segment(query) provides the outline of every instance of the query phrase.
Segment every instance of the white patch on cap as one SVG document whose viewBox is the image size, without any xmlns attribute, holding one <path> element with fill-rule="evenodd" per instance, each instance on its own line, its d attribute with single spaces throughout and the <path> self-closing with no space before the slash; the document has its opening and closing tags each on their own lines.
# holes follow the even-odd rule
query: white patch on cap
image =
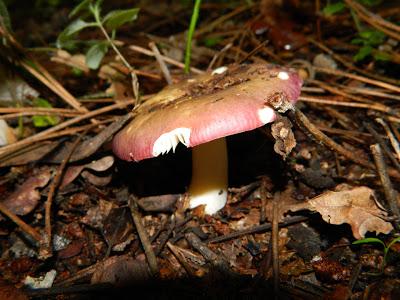
<svg viewBox="0 0 400 300">
<path fill-rule="evenodd" d="M 275 114 L 274 110 L 270 107 L 265 107 L 261 109 L 260 108 L 257 112 L 260 120 L 263 124 L 266 124 L 272 122 L 275 118 Z"/>
<path fill-rule="evenodd" d="M 227 71 L 228 67 L 224 66 L 220 67 L 212 71 L 212 75 L 221 74 Z"/>
<path fill-rule="evenodd" d="M 279 72 L 277 77 L 282 80 L 288 80 L 289 78 L 289 74 L 287 72 L 281 71 Z"/>
<path fill-rule="evenodd" d="M 189 148 L 191 129 L 189 128 L 177 128 L 169 132 L 163 134 L 154 142 L 152 153 L 155 158 L 161 154 L 166 154 L 172 149 L 173 152 L 175 152 L 176 147 L 178 144 L 180 142 Z"/>
</svg>

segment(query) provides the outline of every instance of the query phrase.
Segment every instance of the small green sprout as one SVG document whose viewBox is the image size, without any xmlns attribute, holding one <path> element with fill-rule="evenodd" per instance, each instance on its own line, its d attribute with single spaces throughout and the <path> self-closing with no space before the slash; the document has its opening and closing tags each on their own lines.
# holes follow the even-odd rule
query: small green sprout
<svg viewBox="0 0 400 300">
<path fill-rule="evenodd" d="M 385 268 L 387 261 L 387 256 L 390 249 L 396 242 L 400 242 L 400 236 L 394 239 L 387 245 L 381 240 L 377 238 L 366 238 L 359 240 L 356 241 L 352 243 L 353 245 L 366 244 L 378 243 L 378 244 L 382 245 L 384 253 L 383 260 L 381 268 L 381 273 L 382 273 L 384 268 Z"/>
<path fill-rule="evenodd" d="M 32 117 L 33 125 L 36 127 L 44 127 L 57 125 L 59 122 L 59 117 L 55 116 L 46 116 L 36 115 Z M 52 108 L 52 105 L 46 100 L 41 98 L 37 98 L 33 100 L 33 104 L 35 107 L 48 108 Z"/>
</svg>

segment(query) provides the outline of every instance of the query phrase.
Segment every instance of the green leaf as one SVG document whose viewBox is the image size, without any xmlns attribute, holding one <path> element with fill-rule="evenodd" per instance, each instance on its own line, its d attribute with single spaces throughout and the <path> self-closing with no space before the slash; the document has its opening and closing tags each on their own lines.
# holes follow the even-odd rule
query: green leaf
<svg viewBox="0 0 400 300">
<path fill-rule="evenodd" d="M 368 41 L 369 44 L 374 46 L 375 45 L 379 45 L 383 43 L 386 37 L 384 33 L 376 30 L 366 30 L 359 33 L 360 37 Z"/>
<path fill-rule="evenodd" d="M 395 243 L 400 242 L 400 237 L 398 237 L 394 239 L 388 244 L 387 248 L 390 249 Z"/>
<path fill-rule="evenodd" d="M 67 26 L 59 36 L 56 41 L 56 45 L 58 48 L 62 48 L 65 43 L 71 39 L 74 35 L 80 31 L 85 28 L 92 27 L 96 26 L 96 24 L 87 22 L 81 19 L 77 19 Z"/>
<path fill-rule="evenodd" d="M 31 118 L 35 127 L 42 127 L 53 126 L 59 123 L 59 117 L 55 116 L 46 116 L 36 115 Z M 41 98 L 37 98 L 33 100 L 33 105 L 36 107 L 50 108 L 53 106 L 46 100 Z"/>
<path fill-rule="evenodd" d="M 365 45 L 366 43 L 365 39 L 359 38 L 355 38 L 351 40 L 351 44 L 361 44 Z"/>
<path fill-rule="evenodd" d="M 346 6 L 344 2 L 335 2 L 337 3 L 330 4 L 324 7 L 323 11 L 322 11 L 325 16 L 331 16 L 342 11 L 346 8 Z"/>
<path fill-rule="evenodd" d="M 378 50 L 373 53 L 373 56 L 376 61 L 389 61 L 393 58 L 392 57 L 389 53 L 381 51 Z"/>
<path fill-rule="evenodd" d="M 69 17 L 71 18 L 77 15 L 79 12 L 83 11 L 88 10 L 89 6 L 92 1 L 93 0 L 85 0 L 81 2 L 81 3 L 74 7 L 74 9 L 70 12 Z"/>
<path fill-rule="evenodd" d="M 108 44 L 104 43 L 97 43 L 90 47 L 86 54 L 86 62 L 87 66 L 91 69 L 96 69 L 99 67 L 102 60 L 108 50 Z"/>
<path fill-rule="evenodd" d="M 9 15 L 7 8 L 3 0 L 0 0 L 0 25 L 2 25 L 2 23 L 9 32 L 11 32 L 12 31 L 10 18 Z"/>
<path fill-rule="evenodd" d="M 136 20 L 139 10 L 139 8 L 131 8 L 133 9 L 119 10 L 115 10 L 110 12 L 103 18 L 102 22 L 105 26 L 107 29 L 112 30 L 119 28 L 119 27 L 128 22 L 132 22 L 132 21 Z"/>
<path fill-rule="evenodd" d="M 364 5 L 366 5 L 372 7 L 370 6 L 375 6 L 381 3 L 383 1 L 381 0 L 360 0 L 358 1 Z"/>
<path fill-rule="evenodd" d="M 385 243 L 381 240 L 377 238 L 363 238 L 365 239 L 358 240 L 353 242 L 352 244 L 354 245 L 370 243 L 377 243 L 381 244 L 385 249 L 386 247 Z"/>
<path fill-rule="evenodd" d="M 372 53 L 373 49 L 371 46 L 367 45 L 362 47 L 361 47 L 357 53 L 353 56 L 353 60 L 356 62 L 360 61 L 367 57 L 368 56 Z"/>
<path fill-rule="evenodd" d="M 95 23 L 90 23 L 85 21 L 81 19 L 77 19 L 71 23 L 65 28 L 63 32 L 66 36 L 70 36 L 75 34 L 85 28 L 91 27 L 95 26 Z"/>
<path fill-rule="evenodd" d="M 212 47 L 216 45 L 223 40 L 223 38 L 219 36 L 215 37 L 213 37 L 205 38 L 203 42 L 206 47 Z"/>
</svg>

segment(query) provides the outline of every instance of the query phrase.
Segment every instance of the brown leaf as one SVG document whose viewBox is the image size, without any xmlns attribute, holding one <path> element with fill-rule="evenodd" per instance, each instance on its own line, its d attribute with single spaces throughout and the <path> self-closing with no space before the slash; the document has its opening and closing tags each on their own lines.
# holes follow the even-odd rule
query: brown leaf
<svg viewBox="0 0 400 300">
<path fill-rule="evenodd" d="M 91 284 L 102 283 L 111 283 L 118 286 L 122 286 L 128 284 L 130 285 L 136 281 L 144 281 L 150 279 L 150 273 L 147 264 L 145 260 L 134 259 L 129 256 L 114 256 L 104 261 L 95 271 L 91 279 Z"/>
<path fill-rule="evenodd" d="M 272 136 L 275 138 L 274 151 L 283 157 L 285 160 L 287 156 L 296 145 L 296 141 L 293 133 L 291 129 L 292 125 L 290 121 L 285 117 L 280 117 L 272 124 L 271 129 Z"/>
<path fill-rule="evenodd" d="M 10 195 L 3 201 L 3 205 L 4 205 L 14 213 L 18 215 L 25 215 L 31 212 L 35 208 L 38 203 L 40 199 L 40 194 L 37 189 L 45 186 L 49 181 L 51 177 L 51 172 L 49 168 L 41 168 L 39 172 L 33 175 L 29 178 L 21 185 Z"/>
<path fill-rule="evenodd" d="M 326 222 L 337 225 L 347 223 L 351 226 L 354 238 L 359 239 L 364 238 L 366 231 L 388 234 L 393 228 L 392 224 L 382 219 L 388 214 L 382 208 L 378 206 L 375 197 L 373 190 L 363 186 L 350 188 L 338 191 L 330 191 L 314 198 L 303 204 L 293 206 L 288 210 L 295 211 L 305 209 L 318 211 Z M 343 186 L 338 187 L 343 189 Z"/>
<path fill-rule="evenodd" d="M 383 219 L 388 214 L 377 204 L 373 190 L 363 186 L 357 187 L 350 187 L 346 185 L 341 185 L 336 187 L 336 191 L 329 191 L 305 202 L 300 203 L 291 197 L 291 190 L 289 189 L 280 194 L 279 210 L 280 222 L 285 214 L 289 211 L 293 212 L 303 210 L 318 211 L 326 222 L 337 225 L 345 223 L 349 224 L 352 228 L 353 236 L 357 239 L 364 238 L 366 232 L 370 231 L 372 232 L 388 234 L 394 227 L 388 222 Z M 269 220 L 272 220 L 272 200 L 266 205 L 266 215 Z M 278 194 L 273 197 L 279 196 Z"/>
<path fill-rule="evenodd" d="M 93 137 L 80 143 L 73 153 L 68 162 L 74 162 L 88 157 L 94 153 L 116 132 L 131 118 L 131 114 L 127 114 L 121 117 L 111 124 L 104 129 L 100 131 L 100 133 Z M 70 152 L 73 145 L 73 141 L 69 143 L 65 143 L 61 148 L 60 151 L 51 156 L 47 156 L 44 160 L 46 162 L 57 163 L 61 163 L 66 156 Z"/>
<path fill-rule="evenodd" d="M 62 184 L 61 182 L 60 188 L 64 187 L 75 180 L 82 172 L 84 169 L 88 169 L 93 170 L 99 172 L 105 171 L 113 165 L 114 161 L 114 156 L 106 156 L 99 159 L 83 165 L 71 166 L 67 169 L 63 177 Z M 85 179 L 88 179 L 92 184 L 92 179 L 96 186 L 97 185 L 107 184 L 112 178 L 103 178 L 97 179 L 95 175 L 91 176 L 85 173 Z"/>
</svg>

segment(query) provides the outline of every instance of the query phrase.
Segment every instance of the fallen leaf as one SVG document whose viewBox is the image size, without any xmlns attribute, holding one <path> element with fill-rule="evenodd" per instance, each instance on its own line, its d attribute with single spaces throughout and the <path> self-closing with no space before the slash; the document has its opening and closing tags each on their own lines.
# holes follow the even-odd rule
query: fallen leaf
<svg viewBox="0 0 400 300">
<path fill-rule="evenodd" d="M 73 152 L 69 162 L 75 162 L 83 159 L 88 157 L 93 154 L 112 136 L 131 118 L 131 114 L 126 114 L 115 121 L 104 129 L 100 131 L 100 133 L 93 137 L 80 143 Z M 47 156 L 44 160 L 45 162 L 54 163 L 61 163 L 64 158 L 69 154 L 73 146 L 73 142 L 69 142 L 71 143 L 66 143 L 61 147 L 59 152 Z"/>
<path fill-rule="evenodd" d="M 132 285 L 136 281 L 144 282 L 150 278 L 150 273 L 148 268 L 147 263 L 143 258 L 143 260 L 135 259 L 129 256 L 115 256 L 107 259 L 101 264 L 98 267 L 94 272 L 91 279 L 91 284 L 102 283 L 111 283 L 117 286 Z"/>
<path fill-rule="evenodd" d="M 106 156 L 102 158 L 83 165 L 71 166 L 67 169 L 63 177 L 62 182 L 60 186 L 61 189 L 68 185 L 68 184 L 72 182 L 81 174 L 84 169 L 89 169 L 98 172 L 102 172 L 107 170 L 113 165 L 114 161 L 114 156 Z M 104 177 L 107 180 L 96 180 L 98 176 L 93 175 L 92 178 L 87 172 L 84 176 L 84 178 L 89 180 L 92 184 L 92 179 L 96 185 L 108 184 L 111 179 L 112 178 Z"/>
<path fill-rule="evenodd" d="M 283 159 L 286 159 L 287 156 L 296 145 L 296 141 L 292 130 L 291 129 L 292 125 L 289 119 L 285 117 L 280 117 L 271 125 L 271 133 L 275 140 L 274 149 L 275 152 L 282 156 Z"/>
<path fill-rule="evenodd" d="M 49 181 L 51 177 L 51 173 L 50 168 L 41 168 L 39 172 L 33 175 L 24 182 L 24 183 L 15 189 L 17 190 L 10 195 L 2 202 L 6 207 L 14 213 L 18 215 L 25 215 L 31 212 L 35 208 L 39 201 L 41 196 L 38 189 L 46 186 Z"/>
<path fill-rule="evenodd" d="M 289 189 L 280 194 L 279 209 L 280 222 L 283 218 L 285 213 L 289 211 L 294 212 L 304 210 L 316 211 L 320 213 L 324 221 L 333 224 L 338 225 L 346 223 L 351 226 L 353 235 L 357 240 L 365 237 L 367 231 L 387 234 L 394 229 L 390 222 L 383 220 L 387 216 L 387 212 L 382 207 L 378 205 L 373 190 L 364 186 L 356 187 L 352 187 L 345 185 L 340 185 L 336 187 L 336 191 L 329 191 L 322 194 L 305 202 L 300 203 L 291 197 L 291 190 Z M 266 215 L 269 220 L 272 220 L 272 201 L 269 201 L 266 208 Z"/>
<path fill-rule="evenodd" d="M 332 224 L 337 224 L 349 223 L 352 229 L 353 235 L 356 239 L 364 238 L 367 231 L 387 234 L 393 230 L 393 226 L 388 222 L 382 219 L 388 214 L 383 209 L 377 205 L 376 199 L 373 190 L 367 187 L 362 186 L 360 187 L 355 187 L 349 190 L 331 191 L 307 201 L 311 205 L 311 209 L 319 212 L 325 221 Z"/>
</svg>

